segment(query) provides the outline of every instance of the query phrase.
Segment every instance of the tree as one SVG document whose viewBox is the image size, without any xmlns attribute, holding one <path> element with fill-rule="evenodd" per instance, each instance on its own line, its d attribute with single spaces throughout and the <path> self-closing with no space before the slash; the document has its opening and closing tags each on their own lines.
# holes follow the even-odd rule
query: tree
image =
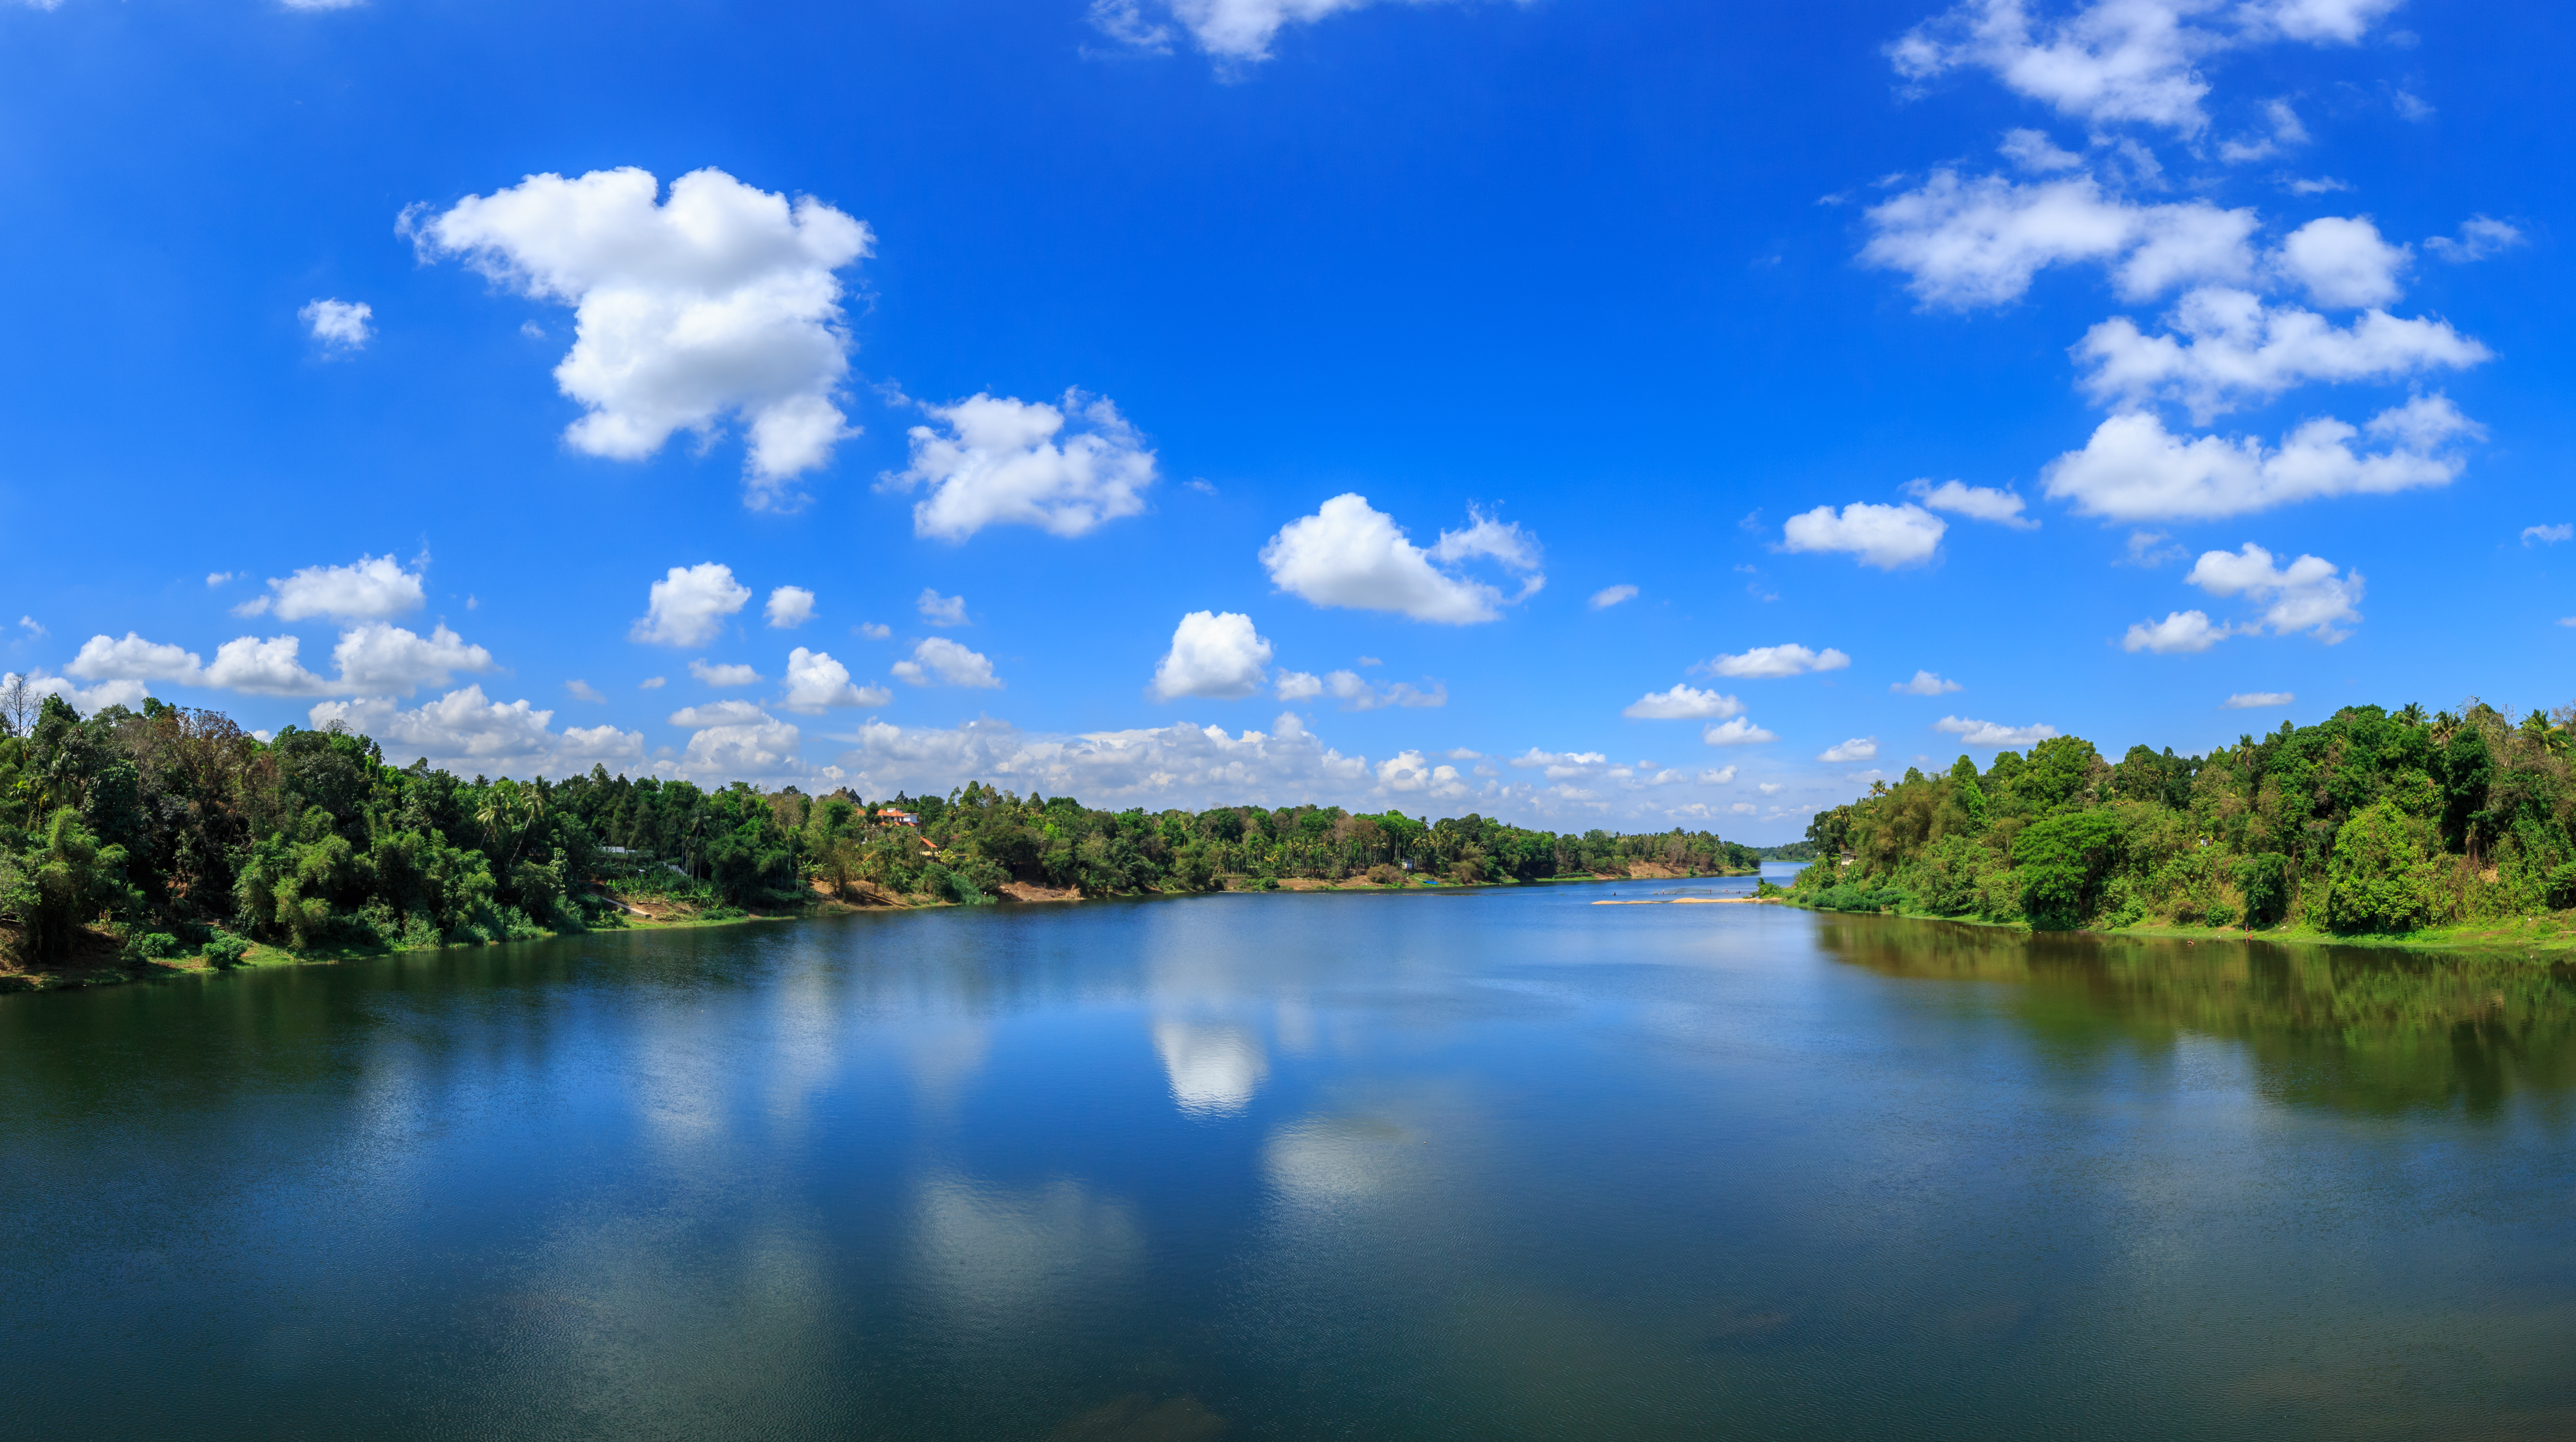
<svg viewBox="0 0 2576 1442">
<path fill-rule="evenodd" d="M 73 808 L 58 808 L 25 854 L 0 867 L 0 902 L 21 919 L 20 948 L 26 960 L 42 964 L 67 958 L 82 926 L 98 919 L 112 906 L 137 900 L 123 875 L 127 858 L 123 847 L 100 846 Z"/>
<path fill-rule="evenodd" d="M 2359 812 L 2338 831 L 2334 842 L 2326 910 L 2328 925 L 2339 932 L 2409 932 L 2430 924 L 2448 910 L 2439 869 L 2432 859 L 2428 826 L 2383 800 Z"/>
</svg>

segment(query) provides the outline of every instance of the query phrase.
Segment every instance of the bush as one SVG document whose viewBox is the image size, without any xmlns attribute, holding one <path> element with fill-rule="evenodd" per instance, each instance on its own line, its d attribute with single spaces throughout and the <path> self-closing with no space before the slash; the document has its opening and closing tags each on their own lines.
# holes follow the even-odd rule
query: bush
<svg viewBox="0 0 2576 1442">
<path fill-rule="evenodd" d="M 698 914 L 698 919 L 716 921 L 739 919 L 749 914 L 741 908 L 723 904 L 717 904 L 701 910 Z"/>
<path fill-rule="evenodd" d="M 1389 863 L 1380 863 L 1371 867 L 1366 874 L 1366 880 L 1372 884 L 1382 886 L 1403 886 L 1406 881 L 1406 873 L 1401 869 Z"/>
<path fill-rule="evenodd" d="M 2263 852 L 2246 858 L 2237 868 L 2238 888 L 2244 898 L 2246 923 L 2250 927 L 2267 927 L 2278 923 L 2286 916 L 2289 903 L 2290 864 L 2286 856 L 2276 852 Z"/>
<path fill-rule="evenodd" d="M 2070 930 L 2081 926 L 2102 908 L 2101 887 L 2107 873 L 2118 863 L 2124 850 L 2125 832 L 2119 817 L 2104 810 L 2050 816 L 2033 824 L 2014 841 L 2013 854 L 2021 879 L 2021 905 L 2036 930 Z"/>
<path fill-rule="evenodd" d="M 181 949 L 177 936 L 167 933 L 153 932 L 139 935 L 130 939 L 127 945 L 127 954 L 134 959 L 163 959 L 177 955 Z"/>
<path fill-rule="evenodd" d="M 435 948 L 445 944 L 446 939 L 426 916 L 415 913 L 405 916 L 399 929 L 397 945 L 403 950 L 422 950 Z"/>
<path fill-rule="evenodd" d="M 251 945 L 246 939 L 228 932 L 216 931 L 206 944 L 204 952 L 210 963 L 219 968 L 228 968 L 241 964 Z"/>
<path fill-rule="evenodd" d="M 2383 800 L 2359 812 L 2337 832 L 2331 857 L 2326 913 L 2328 924 L 2337 932 L 2408 932 L 2429 925 L 2447 910 L 2439 869 L 2431 857 L 2431 828 Z"/>
<path fill-rule="evenodd" d="M 1875 913 L 1885 908 L 1901 907 L 1908 899 L 1904 893 L 1892 888 L 1879 888 L 1856 884 L 1841 884 L 1826 888 L 1815 895 L 1814 904 L 1818 909 L 1847 912 Z"/>
<path fill-rule="evenodd" d="M 2209 903 L 2202 911 L 2202 916 L 2206 925 L 2215 928 L 2225 928 L 2232 924 L 2236 915 L 2234 907 L 2222 900 Z"/>
</svg>

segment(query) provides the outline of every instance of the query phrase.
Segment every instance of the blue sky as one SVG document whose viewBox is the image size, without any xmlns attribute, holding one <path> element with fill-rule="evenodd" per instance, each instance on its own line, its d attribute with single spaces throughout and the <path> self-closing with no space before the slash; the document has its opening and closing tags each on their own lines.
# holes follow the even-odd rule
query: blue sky
<svg viewBox="0 0 2576 1442">
<path fill-rule="evenodd" d="M 2569 102 L 2531 57 L 2568 53 L 2570 18 L 2549 8 L 2358 0 L 2088 4 L 1176 3 L 519 6 L 69 0 L 0 6 L 1 356 L 4 666 L 93 706 L 148 692 L 267 728 L 341 720 L 464 772 L 613 770 L 892 794 L 982 779 L 1119 806 L 1301 800 L 1783 840 L 1881 775 L 2054 732 L 2195 750 L 2358 701 L 2556 705 L 2576 607 L 2558 250 Z"/>
</svg>

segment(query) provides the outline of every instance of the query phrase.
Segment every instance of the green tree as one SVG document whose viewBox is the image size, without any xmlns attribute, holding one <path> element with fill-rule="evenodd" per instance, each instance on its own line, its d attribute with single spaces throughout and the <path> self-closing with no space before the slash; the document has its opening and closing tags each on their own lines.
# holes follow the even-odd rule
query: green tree
<svg viewBox="0 0 2576 1442">
<path fill-rule="evenodd" d="M 2448 908 L 2439 865 L 2433 860 L 2430 827 L 2383 800 L 2359 812 L 2338 831 L 2334 841 L 2326 910 L 2328 925 L 2340 932 L 2408 932 L 2434 923 Z"/>
</svg>

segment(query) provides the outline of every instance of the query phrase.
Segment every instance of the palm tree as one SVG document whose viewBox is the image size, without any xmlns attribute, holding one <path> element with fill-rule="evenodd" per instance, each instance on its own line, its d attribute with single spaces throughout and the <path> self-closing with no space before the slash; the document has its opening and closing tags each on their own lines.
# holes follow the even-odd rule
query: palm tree
<svg viewBox="0 0 2576 1442">
<path fill-rule="evenodd" d="M 2420 727 L 2428 724 L 2428 714 L 2420 703 L 2410 702 L 2397 712 L 2395 719 L 2406 725 Z"/>
</svg>

